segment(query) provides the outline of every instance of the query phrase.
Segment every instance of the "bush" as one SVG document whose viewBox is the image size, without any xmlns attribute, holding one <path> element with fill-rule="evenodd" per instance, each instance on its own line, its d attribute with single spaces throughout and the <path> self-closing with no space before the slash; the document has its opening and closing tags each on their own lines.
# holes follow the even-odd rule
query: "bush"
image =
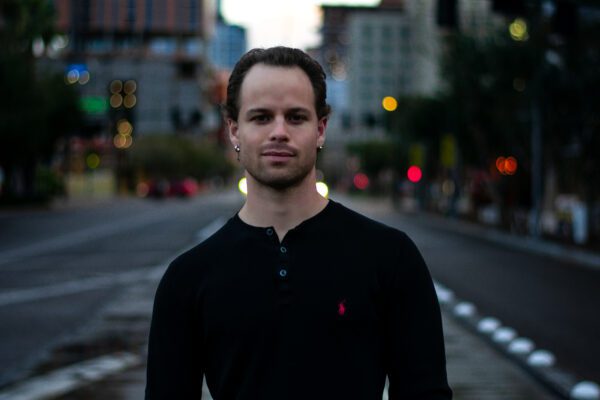
<svg viewBox="0 0 600 400">
<path fill-rule="evenodd" d="M 150 179 L 181 179 L 185 177 L 193 177 L 200 181 L 217 176 L 225 179 L 230 176 L 234 168 L 225 156 L 223 150 L 216 145 L 205 140 L 196 140 L 192 138 L 166 134 L 147 136 L 138 138 L 132 148 L 131 155 L 132 165 L 137 172 Z"/>
</svg>

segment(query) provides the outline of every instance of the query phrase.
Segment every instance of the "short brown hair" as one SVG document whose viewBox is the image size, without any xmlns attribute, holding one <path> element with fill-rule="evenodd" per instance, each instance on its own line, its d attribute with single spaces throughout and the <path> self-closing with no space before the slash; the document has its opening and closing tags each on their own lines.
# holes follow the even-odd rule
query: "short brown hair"
<svg viewBox="0 0 600 400">
<path fill-rule="evenodd" d="M 326 76 L 320 64 L 306 53 L 301 50 L 293 48 L 279 46 L 266 49 L 258 48 L 253 49 L 244 54 L 237 63 L 234 68 L 229 79 L 227 90 L 227 98 L 223 108 L 225 117 L 237 121 L 239 113 L 239 97 L 242 84 L 246 74 L 253 66 L 260 63 L 271 66 L 292 67 L 299 67 L 306 73 L 310 80 L 312 85 L 315 97 L 315 109 L 318 118 L 326 117 L 330 112 L 330 107 L 326 102 L 326 84 L 325 80 Z"/>
</svg>

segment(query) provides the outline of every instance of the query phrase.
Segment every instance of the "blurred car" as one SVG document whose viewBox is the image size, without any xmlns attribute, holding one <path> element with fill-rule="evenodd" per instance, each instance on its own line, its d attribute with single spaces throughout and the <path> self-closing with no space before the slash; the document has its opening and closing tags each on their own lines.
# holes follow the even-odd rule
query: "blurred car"
<svg viewBox="0 0 600 400">
<path fill-rule="evenodd" d="M 183 179 L 175 180 L 160 179 L 147 182 L 143 182 L 138 185 L 138 194 L 142 197 L 164 198 L 167 197 L 192 197 L 198 194 L 200 188 L 198 183 L 194 178 L 188 177 Z"/>
</svg>

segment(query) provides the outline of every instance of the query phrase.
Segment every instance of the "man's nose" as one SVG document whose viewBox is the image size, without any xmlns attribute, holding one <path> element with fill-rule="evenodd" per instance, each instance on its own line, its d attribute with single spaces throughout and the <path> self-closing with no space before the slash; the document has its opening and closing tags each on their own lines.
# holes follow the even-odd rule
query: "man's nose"
<svg viewBox="0 0 600 400">
<path fill-rule="evenodd" d="M 288 127 L 287 127 L 285 118 L 283 116 L 279 116 L 274 119 L 273 129 L 271 130 L 270 139 L 280 141 L 289 139 Z"/>
</svg>

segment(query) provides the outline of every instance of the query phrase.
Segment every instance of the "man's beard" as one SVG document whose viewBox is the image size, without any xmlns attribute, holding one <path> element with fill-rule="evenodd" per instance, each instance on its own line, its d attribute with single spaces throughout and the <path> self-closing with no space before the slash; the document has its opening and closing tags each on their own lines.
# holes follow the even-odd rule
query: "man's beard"
<svg viewBox="0 0 600 400">
<path fill-rule="evenodd" d="M 315 163 L 311 164 L 307 163 L 306 165 L 300 165 L 293 169 L 288 173 L 282 174 L 263 172 L 259 166 L 256 168 L 246 168 L 246 170 L 251 177 L 262 185 L 268 187 L 281 191 L 295 187 L 299 185 L 309 176 L 313 169 Z"/>
</svg>

